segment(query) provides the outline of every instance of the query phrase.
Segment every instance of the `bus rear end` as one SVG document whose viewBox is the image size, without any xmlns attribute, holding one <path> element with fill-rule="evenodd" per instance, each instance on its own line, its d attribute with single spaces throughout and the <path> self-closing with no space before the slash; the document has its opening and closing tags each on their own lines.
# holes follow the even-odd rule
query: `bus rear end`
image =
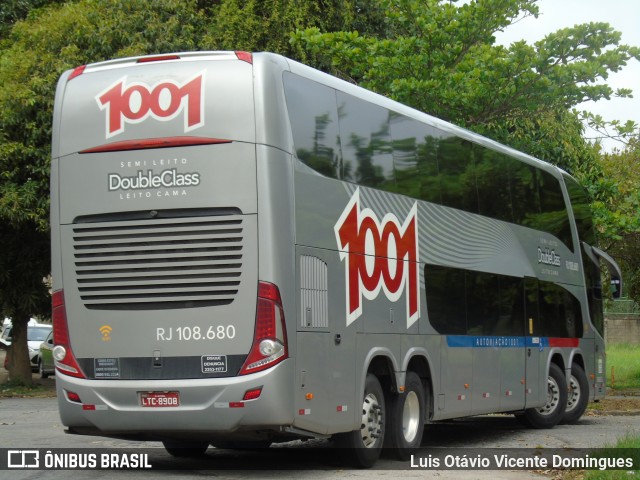
<svg viewBox="0 0 640 480">
<path fill-rule="evenodd" d="M 128 59 L 90 65 L 65 73 L 58 84 L 54 115 L 51 180 L 53 305 L 57 386 L 61 419 L 72 433 L 167 439 L 261 438 L 259 434 L 293 422 L 288 397 L 274 394 L 290 387 L 292 370 L 288 356 L 283 312 L 278 287 L 260 280 L 258 273 L 257 167 L 252 56 L 241 53 L 199 53 Z"/>
</svg>

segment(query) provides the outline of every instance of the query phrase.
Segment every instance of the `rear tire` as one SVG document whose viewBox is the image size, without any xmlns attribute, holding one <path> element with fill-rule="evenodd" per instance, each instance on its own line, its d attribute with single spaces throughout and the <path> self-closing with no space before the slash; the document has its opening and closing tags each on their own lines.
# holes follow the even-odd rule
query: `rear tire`
<svg viewBox="0 0 640 480">
<path fill-rule="evenodd" d="M 45 372 L 44 368 L 41 357 L 38 362 L 38 368 L 41 379 L 47 379 L 49 376 L 49 374 Z"/>
<path fill-rule="evenodd" d="M 187 458 L 191 458 L 203 456 L 209 447 L 209 442 L 184 442 L 172 440 L 166 440 L 162 442 L 165 449 L 169 454 L 175 457 Z"/>
<path fill-rule="evenodd" d="M 558 424 L 563 418 L 567 402 L 567 384 L 565 374 L 558 365 L 551 363 L 547 380 L 547 399 L 544 406 L 536 408 L 530 408 L 525 410 L 522 421 L 528 426 L 539 429 L 551 428 Z"/>
<path fill-rule="evenodd" d="M 420 377 L 413 372 L 407 372 L 404 392 L 390 395 L 386 426 L 385 447 L 389 447 L 391 455 L 399 460 L 407 460 L 421 444 L 424 429 L 426 404 L 425 393 Z"/>
<path fill-rule="evenodd" d="M 379 458 L 384 440 L 386 415 L 384 394 L 379 381 L 373 374 L 368 374 L 366 378 L 362 406 L 362 417 L 360 429 L 349 432 L 334 435 L 335 443 L 344 459 L 349 464 L 359 468 L 371 468 Z"/>
<path fill-rule="evenodd" d="M 571 370 L 571 375 L 569 380 L 567 400 L 567 406 L 562 421 L 563 423 L 572 424 L 577 422 L 582 416 L 587 408 L 589 396 L 589 385 L 587 377 L 584 371 L 580 365 L 573 363 Z"/>
</svg>

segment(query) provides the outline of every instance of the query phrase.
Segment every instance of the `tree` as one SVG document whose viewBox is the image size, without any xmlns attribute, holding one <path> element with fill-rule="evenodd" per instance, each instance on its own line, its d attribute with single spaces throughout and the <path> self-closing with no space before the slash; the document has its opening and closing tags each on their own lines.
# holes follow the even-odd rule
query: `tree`
<svg viewBox="0 0 640 480">
<path fill-rule="evenodd" d="M 607 99 L 613 95 L 628 96 L 631 92 L 627 89 L 613 90 L 601 81 L 640 55 L 639 48 L 619 44 L 621 34 L 605 23 L 591 23 L 558 30 L 532 45 L 518 41 L 507 48 L 495 44 L 494 34 L 523 16 L 537 15 L 538 11 L 534 0 L 478 0 L 463 4 L 433 0 L 381 0 L 380 4 L 387 13 L 387 30 L 394 36 L 381 39 L 351 31 L 327 33 L 315 28 L 297 31 L 292 42 L 331 65 L 330 72 L 425 112 L 512 145 L 514 132 L 525 136 L 513 146 L 568 168 L 581 164 L 585 147 L 581 126 L 570 109 L 587 100 Z M 554 132 L 566 134 L 527 139 L 526 135 L 543 133 L 533 125 L 539 118 L 551 120 Z"/>
<path fill-rule="evenodd" d="M 603 175 L 615 186 L 611 190 L 611 194 L 597 202 L 596 208 L 602 211 L 602 218 L 599 224 L 600 242 L 618 261 L 622 269 L 625 282 L 623 286 L 626 295 L 634 299 L 638 302 L 640 298 L 640 130 L 636 134 L 622 150 L 617 150 L 612 153 L 603 155 L 602 160 Z"/>
<path fill-rule="evenodd" d="M 316 28 L 324 32 L 328 32 L 353 29 L 376 38 L 383 37 L 386 27 L 384 10 L 379 3 L 366 0 L 325 0 L 321 1 L 297 0 L 224 0 L 212 13 L 215 23 L 203 42 L 213 47 L 225 50 L 268 51 L 281 54 L 291 58 L 318 65 L 322 62 L 315 56 L 310 56 L 310 52 L 291 42 L 291 34 L 298 29 Z"/>
<path fill-rule="evenodd" d="M 16 22 L 25 18 L 31 10 L 53 3 L 60 3 L 64 0 L 4 0 L 0 5 L 0 39 L 5 38 L 9 33 Z"/>
<path fill-rule="evenodd" d="M 88 63 L 118 57 L 172 51 L 201 49 L 206 23 L 202 10 L 192 1 L 162 0 L 151 3 L 140 0 L 85 0 L 61 5 L 52 5 L 33 11 L 25 20 L 16 22 L 4 44 L 0 66 L 0 197 L 0 220 L 3 251 L 0 261 L 0 314 L 13 317 L 14 339 L 10 354 L 11 363 L 10 377 L 29 383 L 31 379 L 26 342 L 26 324 L 31 315 L 50 316 L 50 309 L 44 302 L 48 293 L 42 279 L 49 271 L 48 221 L 49 175 L 52 108 L 57 79 L 64 70 Z"/>
</svg>

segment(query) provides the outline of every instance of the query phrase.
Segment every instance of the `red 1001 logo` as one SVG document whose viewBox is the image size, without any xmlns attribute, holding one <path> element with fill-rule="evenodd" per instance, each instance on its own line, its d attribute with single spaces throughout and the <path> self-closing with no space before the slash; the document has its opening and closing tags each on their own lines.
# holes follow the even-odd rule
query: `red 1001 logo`
<svg viewBox="0 0 640 480">
<path fill-rule="evenodd" d="M 106 139 L 124 132 L 126 123 L 134 124 L 142 122 L 150 116 L 159 121 L 168 121 L 174 118 L 184 110 L 184 132 L 189 131 L 204 125 L 204 98 L 203 87 L 204 73 L 200 73 L 191 79 L 180 84 L 172 80 L 161 81 L 151 86 L 141 82 L 125 85 L 126 77 L 120 80 L 97 95 L 96 100 L 100 109 L 106 110 Z"/>
<path fill-rule="evenodd" d="M 417 215 L 417 204 L 415 202 L 403 224 L 393 213 L 387 213 L 380 221 L 370 208 L 361 209 L 359 187 L 354 193 L 334 228 L 341 260 L 345 263 L 345 271 L 347 295 L 346 303 L 347 325 L 351 324 L 362 315 L 362 296 L 369 300 L 375 300 L 382 290 L 389 301 L 396 302 L 405 294 L 406 298 L 406 313 L 407 329 L 420 318 L 419 283 L 418 261 L 419 257 Z"/>
</svg>

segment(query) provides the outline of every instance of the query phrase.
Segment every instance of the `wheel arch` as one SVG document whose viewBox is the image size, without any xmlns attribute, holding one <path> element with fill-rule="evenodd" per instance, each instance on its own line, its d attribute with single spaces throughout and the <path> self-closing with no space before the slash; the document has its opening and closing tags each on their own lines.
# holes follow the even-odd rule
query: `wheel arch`
<svg viewBox="0 0 640 480">
<path fill-rule="evenodd" d="M 374 349 L 369 354 L 365 363 L 366 367 L 363 369 L 361 377 L 360 396 L 363 392 L 367 374 L 372 374 L 376 376 L 382 387 L 385 392 L 397 391 L 398 385 L 395 373 L 398 369 L 398 365 L 390 351 L 386 349 Z"/>
</svg>

